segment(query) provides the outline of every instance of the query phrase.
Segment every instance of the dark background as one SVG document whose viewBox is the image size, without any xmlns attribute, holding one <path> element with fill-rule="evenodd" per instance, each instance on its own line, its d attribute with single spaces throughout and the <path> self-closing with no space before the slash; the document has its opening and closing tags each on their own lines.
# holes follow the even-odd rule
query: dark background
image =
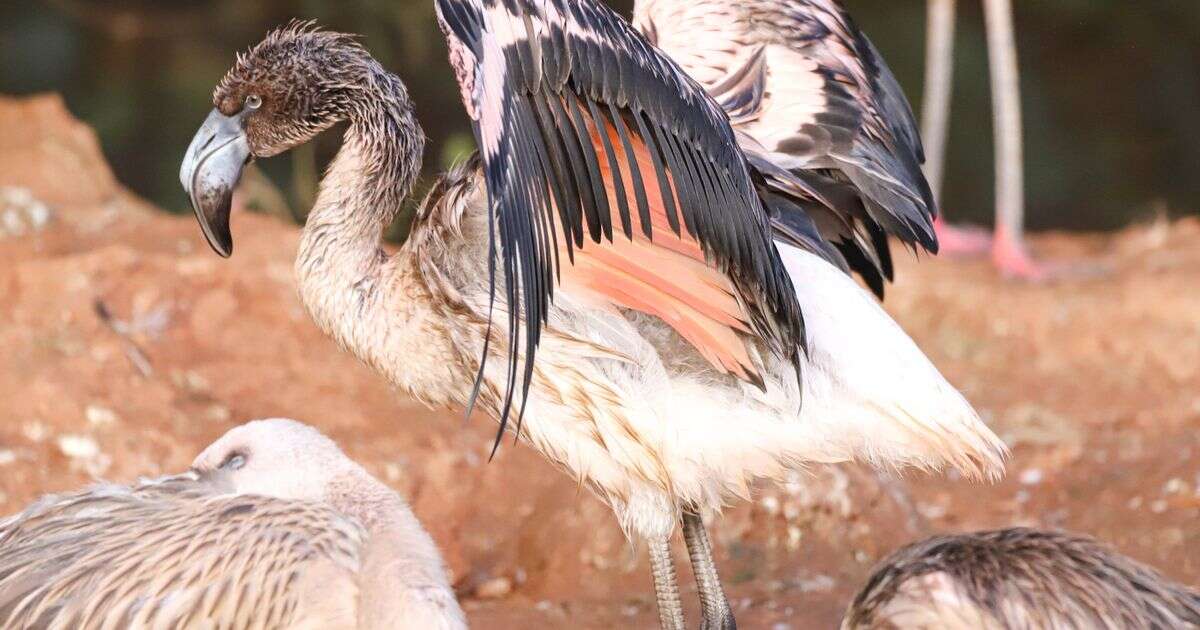
<svg viewBox="0 0 1200 630">
<path fill-rule="evenodd" d="M 471 149 L 472 141 L 434 19 L 432 0 L 173 0 L 45 0 L 41 2 L 0 2 L 0 93 L 21 94 L 47 91 L 62 92 L 73 112 L 95 127 L 119 178 L 137 192 L 176 212 L 187 206 L 176 179 L 180 155 L 210 107 L 210 91 L 238 51 L 255 43 L 269 28 L 293 17 L 314 18 L 329 27 L 363 34 L 366 46 L 409 84 L 431 144 L 425 158 L 429 174 Z M 1026 127 L 1028 219 L 1032 228 L 1109 229 L 1166 211 L 1175 214 L 1200 212 L 1200 2 L 1189 0 L 1015 0 Z M 952 126 L 945 194 L 947 213 L 957 219 L 989 223 L 992 199 L 991 118 L 982 14 L 977 2 L 964 0 L 960 3 Z M 851 12 L 884 53 L 919 112 L 923 66 L 925 5 L 920 0 L 845 0 Z M 295 207 L 305 207 L 321 165 L 337 150 L 338 134 L 326 134 L 315 149 L 268 161 L 264 167 Z M 627 15 L 633 0 L 613 0 Z"/>
</svg>

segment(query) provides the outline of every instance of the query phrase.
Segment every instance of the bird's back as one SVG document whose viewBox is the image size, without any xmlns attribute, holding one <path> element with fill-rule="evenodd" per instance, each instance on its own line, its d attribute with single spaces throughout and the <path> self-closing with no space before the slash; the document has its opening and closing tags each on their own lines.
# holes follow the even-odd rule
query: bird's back
<svg viewBox="0 0 1200 630">
<path fill-rule="evenodd" d="M 1007 529 L 934 537 L 901 549 L 883 561 L 852 603 L 842 629 L 909 628 L 957 628 L 1083 630 L 1097 629 L 1161 630 L 1200 627 L 1200 593 L 1168 580 L 1153 569 L 1121 555 L 1090 538 L 1072 534 L 1023 528 Z"/>
<path fill-rule="evenodd" d="M 366 534 L 360 525 L 323 504 L 226 493 L 189 478 L 173 478 L 167 481 L 142 483 L 135 487 L 101 486 L 73 494 L 49 496 L 0 524 L 0 626 L 19 628 L 166 628 L 171 627 L 356 628 L 359 607 L 356 579 Z"/>
</svg>

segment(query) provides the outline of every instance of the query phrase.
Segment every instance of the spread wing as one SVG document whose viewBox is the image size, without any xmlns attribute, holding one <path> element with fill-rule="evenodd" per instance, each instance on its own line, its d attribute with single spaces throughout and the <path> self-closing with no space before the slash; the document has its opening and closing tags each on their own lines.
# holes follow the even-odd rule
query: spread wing
<svg viewBox="0 0 1200 630">
<path fill-rule="evenodd" d="M 319 504 L 220 493 L 193 481 L 177 479 L 135 487 L 101 486 L 80 493 L 47 497 L 0 525 L 0 626 L 7 628 L 230 627 L 291 627 L 303 619 L 313 627 L 356 628 L 358 591 L 354 580 L 365 533 L 358 524 Z"/>
<path fill-rule="evenodd" d="M 492 221 L 492 277 L 503 274 L 510 340 L 509 391 L 502 409 L 506 421 L 516 382 L 522 382 L 527 394 L 534 353 L 556 286 L 609 304 L 660 316 L 703 353 L 717 369 L 761 384 L 745 338 L 757 338 L 794 361 L 803 338 L 803 326 L 794 291 L 773 244 L 768 216 L 724 111 L 695 82 L 644 40 L 626 21 L 595 0 L 437 0 L 438 13 L 481 152 Z M 523 376 L 517 372 L 521 355 L 525 359 Z"/>
<path fill-rule="evenodd" d="M 925 157 L 912 112 L 900 86 L 875 47 L 856 25 L 837 0 L 636 0 L 635 23 L 652 40 L 708 89 L 729 113 L 743 137 L 744 150 L 787 171 L 768 177 L 768 188 L 798 205 L 842 254 L 847 266 L 859 272 L 879 295 L 893 272 L 886 236 L 936 252 L 937 242 L 931 225 L 937 209 L 920 167 Z M 794 207 L 772 206 L 772 222 L 781 237 L 787 239 L 796 220 Z"/>
</svg>

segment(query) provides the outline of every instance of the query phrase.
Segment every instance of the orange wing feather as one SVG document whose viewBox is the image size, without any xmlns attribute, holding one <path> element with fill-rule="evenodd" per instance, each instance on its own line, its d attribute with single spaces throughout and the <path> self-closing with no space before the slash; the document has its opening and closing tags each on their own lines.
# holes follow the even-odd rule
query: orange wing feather
<svg viewBox="0 0 1200 630">
<path fill-rule="evenodd" d="M 744 335 L 751 333 L 747 311 L 737 298 L 734 286 L 726 275 L 709 264 L 699 243 L 683 228 L 680 236 L 670 229 L 662 192 L 655 177 L 643 178 L 650 213 L 653 241 L 643 234 L 635 193 L 629 183 L 634 180 L 624 151 L 617 151 L 617 162 L 630 209 L 633 237 L 631 241 L 616 229 L 613 242 L 596 243 L 586 239 L 583 246 L 575 248 L 573 265 L 567 264 L 566 245 L 560 245 L 561 281 L 564 289 L 606 303 L 659 317 L 691 344 L 717 369 L 751 382 L 761 383 L 761 377 L 747 347 Z M 640 173 L 654 173 L 653 163 L 645 144 L 631 129 L 630 138 Z M 602 158 L 599 167 L 610 204 L 615 208 L 617 197 L 611 166 Z M 598 155 L 604 156 L 603 142 L 593 118 L 585 116 L 592 141 Z M 604 121 L 606 132 L 613 146 L 622 146 L 618 132 L 608 121 Z M 677 207 L 680 202 L 676 190 L 670 190 Z M 562 234 L 562 225 L 555 227 Z"/>
</svg>

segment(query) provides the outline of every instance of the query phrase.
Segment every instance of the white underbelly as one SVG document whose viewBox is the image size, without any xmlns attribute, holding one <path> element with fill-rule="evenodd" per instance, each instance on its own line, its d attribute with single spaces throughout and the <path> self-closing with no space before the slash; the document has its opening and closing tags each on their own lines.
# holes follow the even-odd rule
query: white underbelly
<svg viewBox="0 0 1200 630">
<path fill-rule="evenodd" d="M 539 398 L 530 408 L 529 425 L 535 445 L 604 494 L 622 497 L 614 502 L 629 528 L 640 531 L 671 524 L 659 517 L 681 502 L 718 510 L 731 495 L 743 495 L 754 478 L 775 476 L 797 464 L 859 460 L 882 466 L 956 467 L 969 476 L 989 476 L 1001 471 L 1004 448 L 961 395 L 943 377 L 874 298 L 843 273 L 812 254 L 780 244 L 783 260 L 792 276 L 805 318 L 810 351 L 802 364 L 803 400 L 799 397 L 794 371 L 783 359 L 768 359 L 766 392 L 716 373 L 664 324 L 637 314 L 567 309 L 572 331 L 633 360 L 591 359 L 573 364 L 579 375 L 563 374 L 564 379 L 576 377 L 590 394 L 572 401 L 557 393 Z M 579 399 L 598 398 L 582 412 Z"/>
</svg>

